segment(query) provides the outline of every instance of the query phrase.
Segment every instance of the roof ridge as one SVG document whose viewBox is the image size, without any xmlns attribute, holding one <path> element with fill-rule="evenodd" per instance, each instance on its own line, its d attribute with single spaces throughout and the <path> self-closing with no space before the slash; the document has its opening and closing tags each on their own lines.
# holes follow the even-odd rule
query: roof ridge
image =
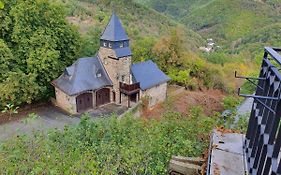
<svg viewBox="0 0 281 175">
<path fill-rule="evenodd" d="M 101 39 L 104 34 L 109 25 L 113 14 L 112 14 L 109 20 L 109 21 L 103 31 L 100 37 Z"/>
<path fill-rule="evenodd" d="M 107 77 L 110 81 L 111 84 L 113 84 L 113 83 L 109 75 L 108 74 L 108 73 L 105 68 L 102 62 L 101 61 L 99 56 L 97 52 L 96 57 L 101 65 L 102 68 L 106 75 L 104 76 L 108 76 Z"/>
<path fill-rule="evenodd" d="M 77 66 L 79 62 L 80 58 L 73 63 L 75 64 L 71 64 L 75 66 L 74 67 L 73 75 L 70 79 L 71 84 L 73 81 L 74 83 L 75 78 L 76 80 L 77 70 Z M 73 87 L 69 90 L 72 92 L 74 88 L 74 86 L 71 86 Z"/>
</svg>

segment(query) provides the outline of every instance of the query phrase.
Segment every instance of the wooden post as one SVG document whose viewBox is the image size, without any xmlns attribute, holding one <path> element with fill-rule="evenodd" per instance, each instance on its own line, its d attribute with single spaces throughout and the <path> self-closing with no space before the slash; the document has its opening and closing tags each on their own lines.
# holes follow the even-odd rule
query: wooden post
<svg viewBox="0 0 281 175">
<path fill-rule="evenodd" d="M 128 108 L 130 108 L 130 95 L 128 95 Z"/>
<path fill-rule="evenodd" d="M 120 96 L 119 100 L 121 105 L 121 92 L 119 92 Z"/>
</svg>

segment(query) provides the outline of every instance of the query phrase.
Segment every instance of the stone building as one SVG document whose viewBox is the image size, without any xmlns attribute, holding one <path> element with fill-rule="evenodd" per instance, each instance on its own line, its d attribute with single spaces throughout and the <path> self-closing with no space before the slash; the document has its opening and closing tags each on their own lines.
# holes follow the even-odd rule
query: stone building
<svg viewBox="0 0 281 175">
<path fill-rule="evenodd" d="M 166 99 L 167 87 L 167 83 L 170 79 L 151 60 L 144 62 L 133 64 L 131 59 L 132 53 L 129 46 L 130 45 L 130 41 L 119 19 L 116 14 L 113 14 L 100 39 L 100 48 L 98 52 L 94 57 L 82 58 L 78 59 L 74 64 L 66 68 L 63 74 L 51 83 L 55 88 L 57 106 L 72 114 L 82 113 L 90 109 L 93 109 L 109 103 L 113 103 L 130 107 L 132 103 L 135 103 L 139 101 L 142 96 L 149 96 L 149 105 L 150 107 Z"/>
</svg>

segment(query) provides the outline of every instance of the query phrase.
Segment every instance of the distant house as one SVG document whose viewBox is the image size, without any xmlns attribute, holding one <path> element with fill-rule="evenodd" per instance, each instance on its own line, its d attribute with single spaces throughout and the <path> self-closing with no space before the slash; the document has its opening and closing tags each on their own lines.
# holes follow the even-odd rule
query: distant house
<svg viewBox="0 0 281 175">
<path fill-rule="evenodd" d="M 78 59 L 74 64 L 66 68 L 63 74 L 51 83 L 55 88 L 56 100 L 56 104 L 61 108 L 73 114 L 81 113 L 87 110 L 100 107 L 101 106 L 109 103 L 113 103 L 130 107 L 132 103 L 136 103 L 144 96 L 149 96 L 149 106 L 152 106 L 166 99 L 167 87 L 167 83 L 170 79 L 159 69 L 155 63 L 150 60 L 148 61 L 132 64 L 131 59 L 132 53 L 129 46 L 129 39 L 119 19 L 116 14 L 113 14 L 109 22 L 100 39 L 100 48 L 98 52 L 94 57 L 82 58 Z"/>
</svg>

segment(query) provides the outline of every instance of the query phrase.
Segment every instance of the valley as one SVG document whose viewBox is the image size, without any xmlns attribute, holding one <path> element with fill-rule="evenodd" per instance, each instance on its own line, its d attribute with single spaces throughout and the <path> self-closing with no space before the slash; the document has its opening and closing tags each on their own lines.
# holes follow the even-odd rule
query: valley
<svg viewBox="0 0 281 175">
<path fill-rule="evenodd" d="M 242 94 L 253 94 L 256 90 L 255 84 L 259 79 L 254 79 L 254 85 L 245 80 L 235 78 L 235 70 L 241 76 L 258 77 L 263 57 L 265 46 L 281 47 L 281 1 L 275 0 L 99 0 L 0 0 L 0 108 L 1 112 L 0 117 L 0 139 L 6 140 L 0 143 L 0 174 L 167 174 L 168 166 L 172 156 L 179 155 L 186 157 L 202 157 L 208 148 L 210 135 L 214 128 L 242 133 L 246 131 L 249 115 L 245 113 L 252 104 L 247 102 L 242 108 L 237 108 L 245 99 L 237 95 L 237 90 L 240 86 Z"/>
</svg>

